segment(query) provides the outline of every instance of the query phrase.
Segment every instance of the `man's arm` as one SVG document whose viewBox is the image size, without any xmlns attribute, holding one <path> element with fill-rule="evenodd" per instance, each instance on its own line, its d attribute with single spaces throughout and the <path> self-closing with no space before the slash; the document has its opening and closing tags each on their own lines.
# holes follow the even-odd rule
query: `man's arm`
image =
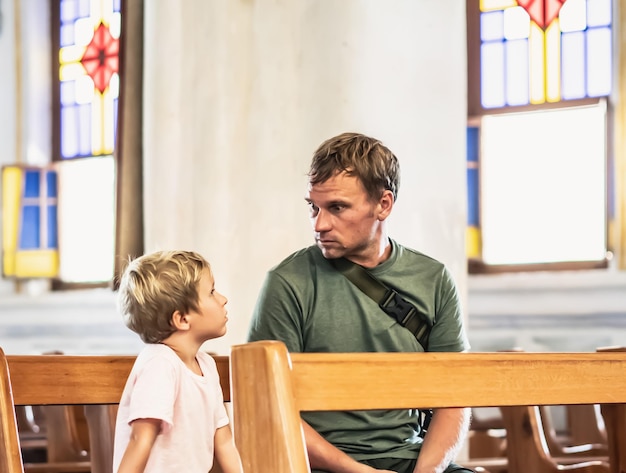
<svg viewBox="0 0 626 473">
<path fill-rule="evenodd" d="M 387 470 L 377 470 L 369 466 L 359 463 L 327 441 L 306 422 L 302 419 L 302 425 L 305 437 L 311 469 L 319 469 L 334 473 L 369 473 L 376 472 L 395 473 Z"/>
<path fill-rule="evenodd" d="M 469 408 L 441 408 L 435 410 L 425 437 L 417 462 L 414 473 L 442 473 L 456 457 L 466 437 L 469 427 L 471 412 Z"/>
</svg>

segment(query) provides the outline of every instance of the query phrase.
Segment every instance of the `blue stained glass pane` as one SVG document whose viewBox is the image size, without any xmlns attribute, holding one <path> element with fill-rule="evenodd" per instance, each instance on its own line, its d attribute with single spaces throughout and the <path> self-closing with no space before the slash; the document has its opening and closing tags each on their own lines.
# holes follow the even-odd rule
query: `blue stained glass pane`
<svg viewBox="0 0 626 473">
<path fill-rule="evenodd" d="M 467 127 L 467 162 L 474 166 L 470 168 L 468 165 L 467 174 L 468 220 L 467 223 L 471 226 L 478 226 L 479 222 L 479 203 L 478 184 L 479 174 L 476 166 L 478 162 L 479 142 L 479 131 L 477 127 Z"/>
<path fill-rule="evenodd" d="M 504 16 L 503 11 L 493 11 L 495 12 L 482 13 L 480 16 L 480 22 L 481 40 L 484 41 L 501 40 L 504 36 Z"/>
<path fill-rule="evenodd" d="M 479 131 L 478 127 L 467 127 L 467 161 L 469 162 L 478 163 L 479 143 Z"/>
<path fill-rule="evenodd" d="M 612 62 L 612 43 L 611 30 L 608 28 L 594 28 L 587 31 L 587 73 L 588 77 L 587 88 L 587 94 L 592 97 L 603 96 L 608 96 L 611 92 Z"/>
<path fill-rule="evenodd" d="M 611 0 L 587 0 L 587 23 L 589 27 L 600 26 L 607 26 L 611 24 L 612 16 Z"/>
<path fill-rule="evenodd" d="M 64 81 L 60 83 L 60 100 L 62 106 L 68 105 L 72 106 L 76 103 L 75 88 L 76 83 L 73 79 L 68 81 Z"/>
<path fill-rule="evenodd" d="M 63 47 L 75 44 L 75 29 L 73 24 L 69 23 L 68 24 L 62 25 L 60 29 L 60 46 Z"/>
<path fill-rule="evenodd" d="M 79 106 L 78 115 L 79 113 L 79 128 L 78 132 L 79 144 L 79 152 L 81 156 L 87 156 L 92 154 L 91 137 L 91 132 L 92 128 L 91 123 L 91 104 L 84 104 Z"/>
<path fill-rule="evenodd" d="M 58 248 L 57 215 L 57 205 L 51 205 L 47 207 L 47 218 L 48 222 L 47 231 L 47 248 L 53 249 Z"/>
<path fill-rule="evenodd" d="M 47 193 L 47 197 L 56 198 L 58 194 L 57 185 L 57 175 L 56 171 L 46 171 Z"/>
<path fill-rule="evenodd" d="M 22 207 L 22 222 L 19 247 L 20 250 L 36 249 L 40 248 L 40 206 L 29 206 L 31 205 Z"/>
<path fill-rule="evenodd" d="M 584 52 L 585 48 L 585 38 L 583 32 L 562 33 L 562 99 L 567 99 L 584 98 L 586 93 L 585 80 L 585 56 Z"/>
<path fill-rule="evenodd" d="M 481 99 L 483 107 L 488 108 L 503 106 L 505 105 L 505 92 L 504 61 L 504 44 L 499 42 L 497 43 L 486 43 L 481 46 Z"/>
<path fill-rule="evenodd" d="M 77 156 L 79 151 L 78 144 L 78 135 L 77 131 L 78 124 L 77 107 L 66 106 L 61 108 L 61 130 L 62 134 L 61 141 L 61 154 L 63 158 L 73 157 Z"/>
<path fill-rule="evenodd" d="M 24 178 L 24 194 L 23 192 L 25 198 L 36 198 L 40 196 L 40 171 L 26 171 Z"/>
<path fill-rule="evenodd" d="M 478 227 L 479 225 L 479 208 L 478 189 L 479 185 L 478 180 L 479 174 L 478 169 L 469 168 L 467 171 L 468 204 L 467 212 L 468 210 L 467 223 L 468 225 Z"/>
<path fill-rule="evenodd" d="M 61 22 L 68 22 L 73 20 L 76 16 L 76 10 L 77 6 L 76 4 L 76 0 L 61 0 L 60 5 L 60 16 Z"/>
<path fill-rule="evenodd" d="M 117 12 L 121 12 L 121 0 L 114 0 L 113 3 L 113 11 Z"/>
<path fill-rule="evenodd" d="M 528 40 L 516 40 L 506 42 L 506 100 L 509 105 L 523 105 L 529 103 L 529 64 Z"/>
</svg>

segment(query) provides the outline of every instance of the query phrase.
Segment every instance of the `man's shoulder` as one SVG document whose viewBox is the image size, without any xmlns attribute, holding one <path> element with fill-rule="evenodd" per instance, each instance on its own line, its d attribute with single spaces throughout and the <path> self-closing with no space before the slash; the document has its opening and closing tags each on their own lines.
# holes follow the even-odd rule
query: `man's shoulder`
<svg viewBox="0 0 626 473">
<path fill-rule="evenodd" d="M 408 261 L 412 264 L 418 263 L 436 268 L 442 268 L 446 265 L 437 259 L 427 254 L 401 244 L 392 240 L 392 244 L 394 245 L 398 255 L 398 259 Z"/>
<path fill-rule="evenodd" d="M 295 251 L 269 270 L 270 273 L 279 274 L 301 273 L 311 267 L 317 265 L 320 260 L 321 253 L 316 246 L 313 245 L 308 247 Z"/>
</svg>

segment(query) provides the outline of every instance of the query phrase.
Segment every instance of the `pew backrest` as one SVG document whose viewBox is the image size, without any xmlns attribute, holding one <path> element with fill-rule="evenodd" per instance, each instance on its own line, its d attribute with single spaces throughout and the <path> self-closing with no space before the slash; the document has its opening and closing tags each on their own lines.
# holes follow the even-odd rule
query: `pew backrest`
<svg viewBox="0 0 626 473">
<path fill-rule="evenodd" d="M 235 439 L 245 467 L 259 473 L 305 473 L 310 471 L 300 421 L 300 412 L 305 411 L 458 407 L 494 407 L 498 406 L 615 403 L 626 403 L 626 353 L 530 353 L 526 352 L 462 353 L 288 353 L 284 344 L 276 341 L 262 341 L 233 346 L 231 353 L 231 378 Z"/>
<path fill-rule="evenodd" d="M 115 405 L 119 403 L 126 381 L 135 360 L 135 356 L 118 356 L 32 355 L 5 355 L 0 347 L 0 412 L 1 416 L 0 437 L 0 473 L 23 473 L 14 405 Z M 214 356 L 218 369 L 225 403 L 230 401 L 229 367 L 229 356 Z"/>
</svg>

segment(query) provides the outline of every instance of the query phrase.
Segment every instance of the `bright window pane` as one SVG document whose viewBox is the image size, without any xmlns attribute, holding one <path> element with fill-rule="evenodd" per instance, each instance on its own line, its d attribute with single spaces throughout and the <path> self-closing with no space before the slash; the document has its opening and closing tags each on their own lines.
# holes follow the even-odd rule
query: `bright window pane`
<svg viewBox="0 0 626 473">
<path fill-rule="evenodd" d="M 605 108 L 602 104 L 597 106 L 564 109 L 529 113 L 505 114 L 484 117 L 482 122 L 481 185 L 481 217 L 484 261 L 488 264 L 514 264 L 573 261 L 597 261 L 605 258 L 606 246 L 605 198 L 606 194 L 605 159 Z"/>
<path fill-rule="evenodd" d="M 105 157 L 63 161 L 59 163 L 59 179 L 61 183 L 59 199 L 59 244 L 61 257 L 60 277 L 65 282 L 95 282 L 111 280 L 113 270 L 114 240 L 114 174 L 114 159 L 110 157 Z"/>
</svg>

